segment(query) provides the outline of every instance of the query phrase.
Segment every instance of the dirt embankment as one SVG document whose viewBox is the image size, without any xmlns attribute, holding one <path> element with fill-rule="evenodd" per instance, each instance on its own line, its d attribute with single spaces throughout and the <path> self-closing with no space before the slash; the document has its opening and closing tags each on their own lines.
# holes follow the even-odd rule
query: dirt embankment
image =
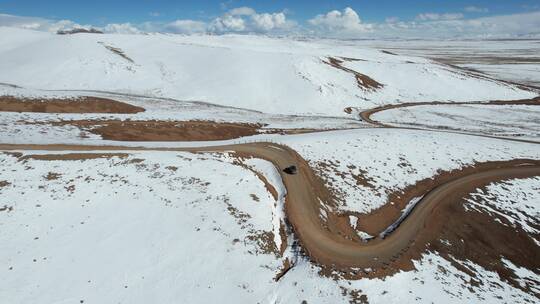
<svg viewBox="0 0 540 304">
<path fill-rule="evenodd" d="M 129 157 L 127 153 L 68 153 L 64 154 L 30 154 L 18 157 L 20 161 L 24 161 L 30 159 L 36 160 L 51 161 L 61 160 L 64 161 L 75 161 L 96 159 L 105 158 L 110 158 L 114 157 L 123 158 Z"/>
<path fill-rule="evenodd" d="M 526 164 L 523 168 L 540 167 L 540 160 L 512 160 L 483 163 L 457 170 L 442 172 L 435 176 L 418 182 L 401 191 L 391 193 L 386 205 L 368 214 L 346 213 L 328 218 L 336 222 L 332 226 L 341 229 L 333 233 L 352 239 L 357 239 L 350 234 L 356 234 L 356 229 L 376 237 L 371 241 L 375 244 L 385 242 L 377 236 L 399 218 L 403 209 L 413 198 L 428 196 L 457 181 L 473 176 L 496 170 L 509 170 L 509 175 L 489 176 L 480 176 L 476 179 L 467 179 L 466 183 L 445 191 L 443 196 L 439 196 L 436 204 L 423 220 L 423 228 L 403 251 L 396 251 L 394 255 L 371 273 L 345 272 L 345 276 L 352 278 L 365 276 L 378 277 L 389 275 L 401 270 L 414 270 L 413 261 L 420 260 L 423 253 L 434 252 L 446 259 L 455 267 L 472 277 L 471 281 L 465 282 L 473 287 L 483 284 L 472 269 L 463 264 L 469 261 L 491 271 L 498 273 L 501 278 L 513 286 L 535 295 L 530 283 L 524 284 L 520 283 L 515 273 L 504 264 L 502 258 L 510 261 L 514 264 L 534 271 L 540 269 L 540 263 L 537 258 L 539 251 L 535 241 L 540 241 L 539 236 L 531 234 L 519 227 L 514 227 L 505 216 L 494 213 L 489 214 L 478 210 L 468 210 L 464 207 L 466 203 L 465 198 L 477 189 L 482 189 L 491 182 L 512 178 L 528 177 L 529 173 L 519 173 L 519 167 Z M 357 227 L 350 227 L 348 223 L 351 215 L 358 218 Z M 539 169 L 531 175 L 540 175 Z M 417 206 L 421 206 L 427 202 L 420 202 Z"/>
<path fill-rule="evenodd" d="M 20 123 L 31 125 L 72 126 L 84 131 L 79 135 L 83 138 L 89 136 L 85 132 L 101 136 L 104 140 L 127 141 L 208 141 L 227 140 L 234 139 L 261 134 L 300 134 L 316 132 L 320 132 L 322 130 L 310 129 L 287 129 L 265 128 L 267 125 L 251 123 L 232 123 L 208 121 L 172 121 L 150 120 L 135 120 L 128 119 L 124 120 L 74 120 L 37 122 L 31 121 L 20 121 Z"/>
<path fill-rule="evenodd" d="M 220 123 L 208 121 L 157 121 L 105 120 L 75 120 L 71 121 L 52 122 L 51 124 L 55 126 L 71 125 L 80 128 L 80 129 L 101 136 L 104 140 L 127 141 L 208 141 L 232 139 L 260 134 L 263 125 L 255 124 L 233 123 Z"/>
<path fill-rule="evenodd" d="M 333 67 L 354 75 L 357 82 L 358 87 L 364 90 L 372 91 L 383 88 L 385 86 L 370 77 L 366 75 L 345 67 L 343 65 L 343 61 L 356 61 L 356 59 L 344 58 L 339 59 L 334 57 L 328 57 L 328 61 L 323 62 Z"/>
<path fill-rule="evenodd" d="M 22 99 L 17 97 L 9 96 L 0 96 L 0 112 L 26 112 L 49 113 L 99 113 L 122 114 L 133 114 L 146 111 L 146 109 L 110 99 L 95 97 L 88 97 L 88 96 L 70 99 L 63 99 L 55 98 L 51 99 L 35 98 L 26 98 Z"/>
<path fill-rule="evenodd" d="M 481 163 L 450 171 L 443 171 L 432 177 L 421 180 L 410 186 L 402 190 L 388 194 L 388 203 L 381 207 L 367 214 L 351 213 L 345 213 L 341 215 L 344 221 L 348 221 L 348 216 L 351 215 L 358 217 L 357 229 L 366 232 L 371 235 L 377 236 L 394 222 L 400 216 L 402 211 L 410 201 L 416 198 L 424 196 L 425 194 L 441 185 L 456 179 L 480 172 L 502 168 L 526 163 L 535 164 L 540 166 L 540 161 L 534 160 L 523 160 L 499 161 Z"/>
<path fill-rule="evenodd" d="M 530 235 L 520 227 L 501 225 L 504 219 L 479 212 L 466 211 L 463 206 L 463 198 L 489 183 L 496 181 L 540 175 L 540 160 L 518 160 L 478 165 L 470 172 L 459 174 L 451 174 L 440 182 L 424 185 L 427 193 L 397 229 L 384 239 L 379 238 L 365 243 L 350 240 L 339 233 L 340 215 L 332 211 L 333 201 L 331 194 L 302 157 L 290 148 L 269 143 L 258 143 L 201 148 L 158 148 L 152 149 L 138 148 L 137 150 L 208 152 L 227 152 L 234 151 L 271 161 L 280 170 L 295 163 L 299 172 L 295 175 L 281 174 L 287 190 L 286 205 L 286 215 L 305 253 L 323 268 L 322 273 L 331 276 L 338 274 L 348 278 L 373 277 L 384 277 L 402 270 L 414 269 L 413 261 L 421 259 L 423 253 L 436 251 L 464 272 L 472 276 L 474 280 L 463 282 L 472 288 L 483 283 L 475 278 L 474 270 L 464 265 L 469 261 L 496 272 L 505 280 L 517 288 L 536 295 L 528 285 L 519 284 L 515 273 L 502 263 L 501 258 L 508 260 L 517 266 L 526 268 L 537 273 L 540 266 L 538 247 Z M 48 146 L 16 145 L 0 145 L 1 150 L 105 150 L 119 152 L 127 148 L 121 147 L 52 145 Z M 412 187 L 412 193 L 403 197 L 418 196 L 418 192 Z M 329 215 L 325 218 L 322 209 Z"/>
<path fill-rule="evenodd" d="M 498 273 L 501 278 L 513 286 L 539 297 L 530 282 L 526 284 L 520 283 L 519 278 L 501 259 L 505 259 L 520 267 L 539 273 L 540 261 L 537 257 L 540 252 L 536 243 L 540 240 L 537 235 L 532 235 L 519 226 L 512 225 L 505 216 L 476 210 L 466 210 L 464 206 L 466 197 L 479 188 L 481 189 L 491 182 L 517 178 L 523 178 L 540 175 L 540 160 L 514 160 L 506 162 L 496 162 L 480 164 L 465 169 L 442 173 L 435 178 L 422 181 L 403 192 L 392 194 L 390 200 L 397 206 L 387 205 L 369 215 L 359 216 L 358 222 L 362 229 L 376 235 L 396 220 L 409 200 L 420 195 L 424 197 L 409 216 L 388 239 L 377 238 L 357 247 L 355 255 L 386 247 L 371 263 L 371 270 L 367 272 L 341 266 L 337 267 L 345 277 L 351 278 L 366 277 L 382 277 L 404 270 L 414 270 L 413 261 L 421 259 L 425 252 L 434 252 L 446 259 L 458 269 L 471 276 L 473 280 L 464 282 L 471 287 L 482 285 L 481 279 L 477 277 L 474 269 L 466 266 L 466 262 L 472 262 L 487 270 Z M 325 274 L 332 275 L 336 269 L 336 264 L 330 266 L 323 264 Z M 348 216 L 343 214 L 341 218 L 328 216 L 328 220 L 345 221 Z M 346 237 L 342 232 L 333 232 L 333 235 Z M 349 263 L 365 263 L 351 259 Z"/>
</svg>

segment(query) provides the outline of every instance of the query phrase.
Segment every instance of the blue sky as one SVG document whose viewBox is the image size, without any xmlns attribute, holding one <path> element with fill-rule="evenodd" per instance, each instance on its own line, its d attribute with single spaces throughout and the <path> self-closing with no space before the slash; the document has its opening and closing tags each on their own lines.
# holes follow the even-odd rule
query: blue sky
<svg viewBox="0 0 540 304">
<path fill-rule="evenodd" d="M 440 35 L 444 36 L 469 35 L 486 36 L 501 35 L 512 36 L 540 32 L 540 15 L 540 0 L 344 0 L 287 0 L 264 1 L 224 0 L 175 1 L 169 0 L 108 0 L 75 1 L 71 0 L 0 0 L 0 25 L 14 26 L 51 31 L 61 27 L 85 25 L 101 28 L 111 32 L 155 31 L 181 33 L 204 32 L 225 32 L 304 33 L 331 36 L 363 37 L 376 35 L 397 36 Z"/>
<path fill-rule="evenodd" d="M 84 1 L 62 0 L 0 0 L 0 12 L 14 15 L 42 17 L 52 19 L 67 19 L 82 23 L 101 25 L 108 23 L 122 23 L 126 22 L 137 23 L 153 20 L 170 21 L 178 19 L 209 20 L 222 14 L 228 8 L 247 6 L 252 8 L 259 12 L 277 12 L 285 10 L 295 19 L 301 21 L 307 20 L 318 14 L 351 6 L 366 22 L 381 22 L 390 17 L 397 17 L 403 20 L 414 19 L 418 14 L 430 12 L 437 13 L 463 13 L 467 16 L 512 14 L 529 11 L 534 8 L 540 6 L 540 0 L 390 0 L 379 0 L 375 1 L 363 0 L 350 1 L 344 0 L 325 1 L 321 0 L 305 0 L 247 1 L 235 0 L 231 1 L 217 0 L 180 1 L 166 0 L 141 0 L 137 1 L 121 0 L 100 0 Z M 464 8 L 472 6 L 489 11 L 485 12 L 465 12 Z"/>
</svg>

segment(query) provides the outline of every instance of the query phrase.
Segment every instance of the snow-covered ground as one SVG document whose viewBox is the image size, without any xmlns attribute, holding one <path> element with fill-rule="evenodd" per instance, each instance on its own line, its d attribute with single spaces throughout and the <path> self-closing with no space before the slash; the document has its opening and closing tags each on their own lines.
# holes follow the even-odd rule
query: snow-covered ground
<svg viewBox="0 0 540 304">
<path fill-rule="evenodd" d="M 4 112 L 0 113 L 0 137 L 4 143 L 17 139 L 20 143 L 27 142 L 37 143 L 40 139 L 44 139 L 41 134 L 45 132 L 51 134 L 50 138 L 67 142 L 76 143 L 81 141 L 80 130 L 71 126 L 51 126 L 51 122 L 74 120 L 124 120 L 129 119 L 133 121 L 153 120 L 166 121 L 191 121 L 196 120 L 258 124 L 264 125 L 263 129 L 337 129 L 365 127 L 369 125 L 353 117 L 309 116 L 274 114 L 268 114 L 256 111 L 229 107 L 218 106 L 206 103 L 185 101 L 99 92 L 77 91 L 49 91 L 12 87 L 0 84 L 0 95 L 6 95 L 24 98 L 44 98 L 75 99 L 81 96 L 89 96 L 105 98 L 127 103 L 144 108 L 146 111 L 133 114 L 97 114 L 93 113 L 75 114 L 60 114 L 50 113 Z M 92 134 L 87 134 L 89 141 L 98 138 Z M 38 122 L 41 124 L 26 124 L 29 122 Z"/>
<path fill-rule="evenodd" d="M 148 303 L 152 301 L 171 303 L 181 299 L 189 303 L 227 301 L 256 302 L 264 298 L 281 264 L 274 242 L 272 220 L 276 202 L 256 175 L 219 157 L 181 153 L 157 153 L 147 152 L 133 154 L 125 158 L 98 159 L 69 161 L 63 160 L 48 161 L 36 160 L 17 161 L 13 156 L 1 154 L 0 180 L 9 184 L 1 188 L 2 204 L 9 207 L 11 211 L 0 212 L 0 254 L 2 283 L 0 297 L 4 303 L 55 303 L 64 301 Z M 285 190 L 278 184 L 273 184 L 279 193 Z"/>
<path fill-rule="evenodd" d="M 440 100 L 461 101 L 532 98 L 535 94 L 502 83 L 475 78 L 428 60 L 416 57 L 391 55 L 374 48 L 332 41 L 304 41 L 287 38 L 274 38 L 234 35 L 219 36 L 137 35 L 101 35 L 95 34 L 57 35 L 3 27 L 0 31 L 0 83 L 7 83 L 35 89 L 60 90 L 100 90 L 205 102 L 277 114 L 300 114 L 334 116 L 345 116 L 344 109 L 348 107 L 365 108 L 408 101 L 427 101 Z M 354 58 L 360 61 L 346 62 L 347 66 L 376 80 L 385 86 L 377 90 L 367 90 L 359 87 L 353 74 L 325 64 L 328 56 Z"/>
<path fill-rule="evenodd" d="M 403 303 L 467 303 L 481 301 L 488 303 L 535 301 L 533 297 L 509 286 L 494 273 L 488 272 L 472 264 L 468 266 L 476 272 L 476 278 L 490 283 L 469 289 L 463 287 L 471 277 L 460 272 L 447 261 L 431 252 L 415 263 L 417 271 L 401 272 L 384 279 L 338 280 L 320 276 L 317 267 L 301 257 L 291 270 L 277 282 L 273 280 L 281 266 L 281 257 L 266 246 L 272 243 L 274 200 L 257 176 L 248 170 L 231 164 L 231 158 L 223 155 L 164 152 L 132 152 L 127 156 L 82 160 L 38 160 L 30 158 L 22 161 L 11 155 L 0 154 L 1 169 L 0 173 L 2 204 L 8 207 L 0 212 L 0 254 L 2 285 L 0 297 L 5 303 L 51 303 L 64 302 L 89 303 L 146 303 L 150 302 L 171 303 L 179 301 L 193 303 L 224 302 L 271 303 L 346 303 L 365 298 L 371 303 L 386 303 L 398 300 Z M 247 160 L 247 164 L 268 176 L 270 183 L 283 195 L 279 180 L 263 160 Z M 530 276 L 529 272 L 520 269 L 524 276 Z"/>
<path fill-rule="evenodd" d="M 92 96 L 114 99 L 147 109 L 137 114 L 100 114 L 0 113 L 0 144 L 63 144 L 157 147 L 211 146 L 256 141 L 271 141 L 290 146 L 304 157 L 330 188 L 340 203 L 336 212 L 368 213 L 386 204 L 390 194 L 441 173 L 483 162 L 525 158 L 540 159 L 540 149 L 535 144 L 435 131 L 373 128 L 357 119 L 358 112 L 346 113 L 345 108 L 365 109 L 404 102 L 511 100 L 536 97 L 538 93 L 481 77 L 418 56 L 458 59 L 484 49 L 475 62 L 456 62 L 463 66 L 478 64 L 507 70 L 496 75 L 522 74 L 524 59 L 536 60 L 537 42 L 375 41 L 347 41 L 261 37 L 248 35 L 192 36 L 158 34 L 142 35 L 62 35 L 0 27 L 0 95 L 48 98 Z M 129 150 L 110 157 L 69 160 L 38 160 L 0 152 L 0 303 L 176 303 L 236 302 L 241 303 L 385 303 L 535 303 L 537 298 L 505 283 L 498 275 L 470 262 L 463 262 L 484 285 L 472 286 L 471 277 L 434 252 L 427 252 L 415 263 L 416 271 L 400 272 L 382 279 L 349 280 L 322 276 L 319 267 L 298 254 L 294 236 L 286 224 L 284 207 L 286 190 L 276 169 L 268 160 L 237 158 L 234 153 L 190 153 Z M 266 128 L 295 129 L 349 129 L 296 135 L 263 134 L 232 140 L 197 142 L 132 142 L 110 141 L 68 125 L 54 126 L 50 123 L 71 120 L 111 120 L 115 119 L 176 121 L 199 120 L 263 124 Z M 401 108 L 376 113 L 372 118 L 387 123 L 439 128 L 539 140 L 539 111 L 531 106 L 498 106 L 454 105 Z M 494 183 L 470 195 L 466 208 L 505 216 L 508 225 L 518 225 L 532 234 L 538 234 L 538 177 Z M 360 88 L 353 71 L 366 75 L 383 85 L 377 89 Z M 502 261 L 523 280 L 539 280 L 533 271 Z M 501 58 L 507 53 L 522 61 L 495 65 L 488 56 Z M 510 79 L 538 78 L 537 66 L 533 63 L 528 74 Z M 276 283 L 287 261 L 295 265 Z M 327 63 L 330 57 L 341 60 L 342 69 Z M 48 154 L 52 152 L 35 151 L 22 154 Z M 354 228 L 360 219 L 350 216 Z"/>
<path fill-rule="evenodd" d="M 540 107 L 536 106 L 518 105 L 425 105 L 420 106 L 408 107 L 390 109 L 373 114 L 370 118 L 383 123 L 398 126 L 408 126 L 435 129 L 447 129 L 503 137 L 515 138 L 540 141 Z"/>
<path fill-rule="evenodd" d="M 340 210 L 366 213 L 386 204 L 390 193 L 401 190 L 421 180 L 435 176 L 441 171 L 449 171 L 482 162 L 525 158 L 540 159 L 540 150 L 536 144 L 522 143 L 465 135 L 431 131 L 425 131 L 390 129 L 360 129 L 356 130 L 325 132 L 323 137 L 319 134 L 309 134 L 286 136 L 279 140 L 297 150 L 323 178 L 329 187 L 337 193 L 342 204 Z"/>
<path fill-rule="evenodd" d="M 535 177 L 524 179 L 516 179 L 504 181 L 487 185 L 484 189 L 478 189 L 476 193 L 471 193 L 466 206 L 468 208 L 482 210 L 503 217 L 513 226 L 518 226 L 522 229 L 534 235 L 540 235 L 540 177 Z"/>
<path fill-rule="evenodd" d="M 51 118 L 53 114 L 17 113 L 2 113 L 0 117 L 4 120 L 0 127 L 0 142 L 8 144 L 70 144 L 148 147 L 200 147 L 255 142 L 274 142 L 292 147 L 302 155 L 338 196 L 342 211 L 367 213 L 384 205 L 387 201 L 390 193 L 402 190 L 418 181 L 432 177 L 443 171 L 449 171 L 472 165 L 479 162 L 506 160 L 518 158 L 540 159 L 540 149 L 534 144 L 506 141 L 475 136 L 434 131 L 367 128 L 292 135 L 262 134 L 230 140 L 215 141 L 171 142 L 147 142 L 102 140 L 100 136 L 88 133 L 81 137 L 81 130 L 72 126 L 29 125 L 16 122 L 22 119 L 27 121 L 37 120 L 41 117 Z M 61 117 L 75 117 L 79 114 L 68 114 Z"/>
<path fill-rule="evenodd" d="M 530 63 L 527 61 L 523 62 L 497 63 L 465 63 L 459 65 L 462 67 L 482 72 L 498 79 L 502 79 L 515 82 L 533 85 L 538 87 L 540 84 L 540 58 L 538 58 L 536 63 Z"/>
<path fill-rule="evenodd" d="M 375 40 L 357 41 L 353 43 L 362 47 L 371 47 L 383 49 L 402 55 L 428 57 L 465 68 L 470 68 L 487 74 L 498 79 L 502 79 L 536 86 L 540 86 L 540 44 L 538 40 L 518 39 L 516 40 L 448 40 L 444 41 L 430 40 L 391 40 L 381 41 Z"/>
</svg>

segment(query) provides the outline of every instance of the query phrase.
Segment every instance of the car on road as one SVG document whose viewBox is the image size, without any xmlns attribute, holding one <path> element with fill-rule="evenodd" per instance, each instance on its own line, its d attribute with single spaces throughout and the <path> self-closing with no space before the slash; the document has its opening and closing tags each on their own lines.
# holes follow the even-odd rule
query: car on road
<svg viewBox="0 0 540 304">
<path fill-rule="evenodd" d="M 294 165 L 290 165 L 292 166 L 286 167 L 287 168 L 283 169 L 283 173 L 284 172 L 288 174 L 293 175 L 297 174 L 297 170 L 298 171 L 296 166 Z"/>
</svg>

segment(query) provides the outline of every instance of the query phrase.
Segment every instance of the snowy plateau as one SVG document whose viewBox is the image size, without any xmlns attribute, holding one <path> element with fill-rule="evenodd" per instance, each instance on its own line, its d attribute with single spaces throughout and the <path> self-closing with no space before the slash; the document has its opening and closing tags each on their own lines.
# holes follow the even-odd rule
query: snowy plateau
<svg viewBox="0 0 540 304">
<path fill-rule="evenodd" d="M 243 35 L 103 34 L 83 33 L 63 35 L 0 26 L 0 303 L 489 303 L 539 303 L 540 297 L 540 67 L 538 41 L 410 41 L 344 40 Z M 530 55 L 524 64 L 518 60 Z"/>
</svg>

